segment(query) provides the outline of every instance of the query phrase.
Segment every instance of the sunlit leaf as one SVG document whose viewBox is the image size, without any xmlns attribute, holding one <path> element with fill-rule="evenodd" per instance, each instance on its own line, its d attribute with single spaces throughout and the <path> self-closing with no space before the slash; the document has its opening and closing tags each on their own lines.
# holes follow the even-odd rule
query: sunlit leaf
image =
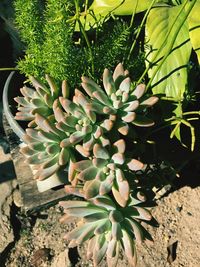
<svg viewBox="0 0 200 267">
<path fill-rule="evenodd" d="M 83 12 L 81 18 L 80 16 L 80 20 L 85 27 L 86 30 L 89 30 L 90 28 L 95 26 L 97 20 L 101 21 L 102 22 L 107 18 L 108 18 L 110 14 L 115 15 L 131 15 L 134 13 L 138 13 L 143 11 L 147 9 L 152 2 L 152 0 L 101 0 L 94 0 L 92 4 L 89 8 L 88 11 L 87 18 L 85 21 L 85 15 Z M 77 23 L 76 28 L 79 31 L 79 27 Z"/>
<path fill-rule="evenodd" d="M 200 65 L 200 16 L 200 0 L 197 0 L 193 8 L 188 17 L 187 22 L 188 20 L 189 29 L 189 33 L 191 41 L 193 48 L 197 54 L 198 60 Z"/>
<path fill-rule="evenodd" d="M 172 7 L 167 5 L 163 6 L 159 6 L 151 10 L 147 20 L 146 29 L 146 38 L 148 47 L 146 51 L 147 55 L 147 67 L 150 62 L 155 64 L 148 72 L 150 78 L 155 75 L 152 79 L 151 86 L 154 94 L 164 94 L 168 97 L 172 97 L 178 101 L 182 99 L 187 86 L 187 66 L 191 52 L 192 47 L 190 42 L 187 22 L 185 21 L 186 17 L 184 10 L 179 14 L 182 5 Z M 162 65 L 157 72 L 157 66 L 165 55 L 170 52 L 170 53 Z M 176 38 L 174 44 L 172 43 L 175 36 Z M 180 29 L 177 35 L 175 34 L 180 27 Z M 162 48 L 158 54 L 160 47 Z"/>
</svg>

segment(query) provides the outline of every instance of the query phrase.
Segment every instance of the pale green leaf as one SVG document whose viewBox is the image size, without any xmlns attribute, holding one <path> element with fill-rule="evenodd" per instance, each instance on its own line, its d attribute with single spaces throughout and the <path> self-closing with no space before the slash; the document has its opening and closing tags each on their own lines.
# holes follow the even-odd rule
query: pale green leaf
<svg viewBox="0 0 200 267">
<path fill-rule="evenodd" d="M 190 43 L 188 27 L 184 10 L 179 14 L 180 9 L 184 6 L 170 6 L 167 5 L 163 6 L 158 6 L 151 10 L 147 20 L 146 29 L 146 38 L 148 47 L 146 52 L 147 56 L 147 67 L 150 62 L 155 64 L 148 72 L 150 79 L 152 76 L 151 86 L 154 94 L 164 94 L 168 97 L 171 97 L 178 101 L 182 99 L 187 86 L 187 66 L 191 52 L 191 43 Z M 170 53 L 159 69 L 157 67 L 160 63 L 163 57 L 167 55 L 166 54 Z M 159 48 L 160 52 L 158 53 Z"/>
<path fill-rule="evenodd" d="M 94 27 L 96 23 L 97 20 L 103 22 L 107 18 L 108 18 L 110 14 L 115 15 L 131 15 L 134 13 L 138 13 L 148 9 L 148 8 L 152 2 L 152 0 L 94 0 L 92 4 L 89 8 L 88 10 L 87 17 L 85 17 L 85 13 L 82 13 L 80 19 L 81 23 L 84 25 L 86 30 L 90 29 L 91 26 Z M 79 27 L 77 23 L 76 28 L 79 31 Z"/>
<path fill-rule="evenodd" d="M 95 0 L 91 6 L 90 9 L 92 9 L 96 14 L 101 13 L 108 12 L 106 13 L 112 12 L 117 15 L 131 15 L 135 10 L 136 12 L 137 13 L 146 10 L 149 6 L 151 4 L 152 0 L 124 0 L 126 1 L 120 0 Z"/>
<path fill-rule="evenodd" d="M 187 19 L 189 27 L 189 33 L 191 41 L 193 48 L 197 54 L 198 60 L 200 65 L 200 0 L 197 0 Z"/>
</svg>

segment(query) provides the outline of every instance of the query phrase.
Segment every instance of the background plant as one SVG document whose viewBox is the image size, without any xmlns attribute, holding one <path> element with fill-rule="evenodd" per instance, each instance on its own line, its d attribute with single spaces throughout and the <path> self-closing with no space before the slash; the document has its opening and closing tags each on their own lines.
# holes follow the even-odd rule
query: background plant
<svg viewBox="0 0 200 267">
<path fill-rule="evenodd" d="M 78 12 L 86 8 L 80 1 L 78 11 L 75 7 L 74 1 L 54 0 L 48 1 L 45 5 L 43 1 L 38 0 L 32 1 L 26 1 L 26 3 L 21 3 L 24 1 L 15 0 L 16 19 L 16 26 L 20 31 L 21 37 L 26 46 L 25 58 L 18 61 L 18 68 L 28 76 L 32 75 L 38 78 L 42 79 L 47 73 L 59 82 L 65 79 L 67 79 L 72 91 L 79 82 L 79 78 L 83 74 L 100 80 L 102 72 L 105 67 L 105 62 L 107 67 L 112 67 L 122 61 L 129 49 L 129 44 L 127 47 L 127 39 L 132 39 L 133 35 L 130 30 L 129 23 L 120 19 L 111 21 L 109 29 L 106 25 L 99 24 L 98 28 L 90 30 L 90 33 L 85 33 L 85 30 L 80 32 L 75 32 L 75 28 L 76 21 L 71 19 L 76 14 L 77 20 L 81 17 Z M 141 66 L 142 64 L 144 69 L 143 53 L 139 51 L 132 59 L 127 67 L 132 71 L 134 66 L 135 73 L 134 75 L 138 77 L 142 73 Z"/>
</svg>

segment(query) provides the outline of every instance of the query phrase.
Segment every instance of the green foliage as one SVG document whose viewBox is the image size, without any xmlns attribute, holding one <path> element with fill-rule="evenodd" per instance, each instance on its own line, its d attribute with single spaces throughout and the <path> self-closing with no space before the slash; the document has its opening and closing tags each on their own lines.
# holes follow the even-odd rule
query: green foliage
<svg viewBox="0 0 200 267">
<path fill-rule="evenodd" d="M 66 21 L 71 14 L 72 6 L 70 0 L 66 5 L 66 1 L 48 1 L 45 6 L 43 1 L 27 1 L 23 6 L 22 1 L 17 0 L 15 1 L 16 17 L 16 23 L 20 31 L 22 39 L 26 45 L 26 51 L 25 58 L 18 62 L 18 68 L 27 75 L 31 75 L 42 78 L 47 73 L 59 80 L 64 80 L 66 77 L 64 73 L 70 73 L 70 72 L 65 71 L 71 69 L 71 64 L 72 56 L 71 58 L 72 36 L 72 25 L 66 25 Z"/>
<path fill-rule="evenodd" d="M 70 1 L 59 1 L 51 0 L 47 2 L 45 12 L 44 10 L 45 16 L 44 14 L 45 19 L 44 34 L 43 32 L 44 37 L 42 51 L 43 60 L 45 65 L 44 71 L 55 79 L 60 81 L 64 79 L 69 79 L 70 75 L 75 76 L 74 73 L 76 71 L 73 67 L 71 52 L 73 44 L 72 36 L 73 32 L 73 25 L 66 22 L 71 15 L 71 10 L 73 10 L 73 6 Z"/>
<path fill-rule="evenodd" d="M 183 102 L 185 97 L 190 89 L 188 86 L 188 75 L 189 63 L 192 47 L 194 48 L 198 55 L 199 39 L 197 33 L 199 29 L 199 22 L 197 18 L 197 13 L 199 13 L 199 1 L 190 1 L 192 2 L 183 1 L 179 2 L 174 6 L 167 5 L 157 6 L 151 10 L 147 20 L 146 29 L 147 42 L 148 46 L 147 53 L 147 59 L 148 73 L 150 78 L 149 85 L 155 94 L 161 94 L 168 99 L 176 103 L 176 107 L 173 111 L 173 116 L 167 119 L 173 127 L 170 137 L 171 138 L 175 137 L 183 144 L 181 136 L 181 130 L 180 126 L 183 125 L 190 128 L 191 132 L 191 150 L 194 151 L 195 136 L 195 132 L 194 128 L 189 121 L 192 120 L 198 119 L 198 117 L 193 118 L 191 117 L 184 117 Z M 194 115 L 199 113 L 195 111 L 189 115 L 195 114 Z M 155 28 L 155 24 L 161 26 Z M 158 14 L 162 14 L 162 16 L 158 16 Z"/>
<path fill-rule="evenodd" d="M 151 85 L 152 89 L 155 94 L 162 94 L 177 101 L 181 101 L 183 99 L 183 95 L 187 87 L 187 69 L 192 47 L 189 41 L 189 33 L 187 30 L 187 22 L 183 23 L 185 20 L 185 14 L 181 10 L 182 7 L 178 6 L 173 7 L 167 6 L 158 7 L 151 10 L 147 20 L 146 31 L 147 44 L 148 49 L 146 50 L 147 56 L 147 67 L 149 67 L 149 76 L 151 78 Z M 163 63 L 162 60 L 167 54 L 168 56 Z M 181 11 L 178 17 L 175 16 Z M 180 31 L 177 33 L 177 28 Z"/>
<path fill-rule="evenodd" d="M 191 42 L 194 50 L 197 54 L 198 60 L 200 65 L 200 37 L 199 39 L 200 32 L 200 24 L 199 20 L 200 6 L 200 0 L 197 0 L 195 3 L 195 4 L 189 15 L 187 20 L 189 28 L 189 33 Z"/>
<path fill-rule="evenodd" d="M 124 62 L 125 66 L 129 69 L 132 77 L 136 80 L 140 77 L 145 68 L 144 61 L 145 54 L 139 48 L 136 54 L 131 55 L 130 61 L 126 59 L 132 43 L 135 37 L 134 31 L 130 29 L 129 23 L 119 19 L 111 20 L 104 24 L 98 29 L 96 29 L 97 33 L 96 32 L 97 37 L 96 40 L 92 46 L 92 51 L 94 59 L 95 73 L 94 77 L 101 77 L 101 74 L 105 67 L 111 68 L 120 62 Z"/>
<path fill-rule="evenodd" d="M 98 27 L 86 35 L 90 43 L 86 42 L 85 33 L 74 33 L 74 22 L 71 18 L 75 12 L 73 1 L 67 1 L 62 0 L 56 1 L 51 0 L 42 5 L 42 1 L 27 1 L 23 6 L 20 0 L 15 0 L 16 16 L 16 23 L 20 31 L 22 39 L 26 45 L 26 49 L 25 58 L 18 61 L 18 67 L 21 71 L 28 76 L 32 75 L 43 80 L 44 75 L 48 74 L 55 79 L 57 83 L 66 79 L 72 89 L 79 83 L 79 78 L 83 74 L 101 81 L 101 74 L 105 66 L 112 67 L 118 63 L 126 60 L 126 56 L 130 48 L 131 41 L 135 36 L 130 30 L 129 24 L 120 20 L 116 20 L 110 19 L 108 29 L 107 24 Z M 138 78 L 142 72 L 144 67 L 144 54 L 139 50 L 136 55 L 132 56 L 130 61 L 125 63 L 131 71 L 136 70 L 133 77 Z"/>
<path fill-rule="evenodd" d="M 30 75 L 40 76 L 41 71 L 43 74 L 42 46 L 44 38 L 43 31 L 44 24 L 43 21 L 43 1 L 33 0 L 35 1 L 27 1 L 25 2 L 21 0 L 14 1 L 15 9 L 15 18 L 16 24 L 20 32 L 22 40 L 27 46 L 26 51 L 25 59 L 19 62 L 19 69 L 22 69 L 26 73 Z"/>
<path fill-rule="evenodd" d="M 94 60 L 95 70 L 98 74 L 97 77 L 100 77 L 100 75 L 105 67 L 105 63 L 107 68 L 109 68 L 113 67 L 113 63 L 115 65 L 120 62 L 124 59 L 124 56 L 127 52 L 127 43 L 130 37 L 130 30 L 127 23 L 118 21 L 111 21 L 109 25 L 109 30 L 107 24 L 103 25 L 102 30 L 101 28 L 99 33 L 98 31 L 98 37 L 97 35 L 98 40 L 92 48 L 94 56 Z"/>
<path fill-rule="evenodd" d="M 88 30 L 92 27 L 93 28 L 97 26 L 97 22 L 101 24 L 105 22 L 110 16 L 119 15 L 121 16 L 126 15 L 132 15 L 132 14 L 141 12 L 147 9 L 152 2 L 152 0 L 143 0 L 137 1 L 127 0 L 123 1 L 119 0 L 94 0 L 87 10 L 86 11 L 81 13 L 81 18 L 80 16 L 81 23 L 85 24 L 85 29 Z M 78 24 L 76 24 L 76 25 L 76 30 L 80 29 Z"/>
</svg>

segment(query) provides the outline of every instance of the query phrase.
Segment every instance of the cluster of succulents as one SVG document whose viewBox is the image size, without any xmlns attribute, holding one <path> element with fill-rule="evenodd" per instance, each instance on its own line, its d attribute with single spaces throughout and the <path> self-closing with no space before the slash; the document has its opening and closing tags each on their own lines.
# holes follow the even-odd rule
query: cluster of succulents
<svg viewBox="0 0 200 267">
<path fill-rule="evenodd" d="M 144 169 L 144 164 L 134 157 L 127 154 L 126 141 L 129 137 L 130 129 L 136 126 L 152 126 L 154 122 L 146 117 L 146 110 L 157 102 L 158 98 L 155 96 L 145 97 L 145 84 L 139 84 L 134 88 L 128 75 L 128 71 L 124 71 L 121 62 L 115 69 L 113 74 L 106 68 L 103 74 L 103 88 L 88 77 L 82 77 L 82 90 L 75 89 L 74 96 L 69 100 L 69 91 L 65 80 L 62 84 L 62 91 L 58 88 L 52 78 L 46 76 L 50 89 L 34 78 L 30 79 L 35 89 L 24 87 L 21 91 L 24 96 L 15 98 L 20 108 L 15 118 L 31 121 L 24 137 L 26 145 L 21 151 L 27 158 L 27 162 L 33 166 L 35 179 L 42 180 L 48 178 L 68 167 L 68 181 L 72 184 L 65 187 L 68 193 L 80 196 L 83 200 L 77 201 L 67 201 L 62 203 L 66 213 L 62 220 L 64 221 L 76 217 L 81 218 L 81 225 L 67 235 L 71 246 L 76 246 L 89 239 L 88 254 L 92 258 L 96 267 L 106 255 L 108 266 L 116 266 L 120 247 L 124 250 L 131 266 L 135 265 L 136 258 L 134 242 L 149 239 L 151 239 L 139 222 L 151 220 L 150 211 L 140 206 L 141 202 L 145 201 L 145 197 L 141 194 L 136 182 L 133 184 L 138 171 Z M 138 191 L 136 199 L 131 195 Z M 134 139 L 129 140 L 133 143 Z"/>
<path fill-rule="evenodd" d="M 69 166 L 69 180 L 72 185 L 76 186 L 80 181 L 84 183 L 83 190 L 85 194 L 85 199 L 90 199 L 95 197 L 98 195 L 104 196 L 102 195 L 108 194 L 112 191 L 113 196 L 120 206 L 125 206 L 129 198 L 130 190 L 129 184 L 125 176 L 127 172 L 136 171 L 143 169 L 143 164 L 139 160 L 126 158 L 124 154 L 125 152 L 125 141 L 122 139 L 120 139 L 111 146 L 110 149 L 113 148 L 113 152 L 109 151 L 97 143 L 93 147 L 93 156 L 89 159 L 83 160 L 76 162 L 71 162 Z"/>
</svg>

